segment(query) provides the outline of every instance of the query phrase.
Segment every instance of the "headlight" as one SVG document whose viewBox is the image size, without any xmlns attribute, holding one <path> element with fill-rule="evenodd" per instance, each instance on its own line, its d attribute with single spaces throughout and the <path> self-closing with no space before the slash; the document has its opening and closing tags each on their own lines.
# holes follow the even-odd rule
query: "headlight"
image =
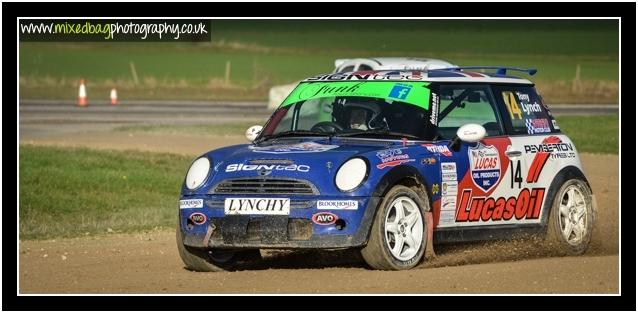
<svg viewBox="0 0 638 313">
<path fill-rule="evenodd" d="M 210 160 L 206 157 L 202 157 L 193 162 L 193 163 L 188 171 L 186 178 L 186 185 L 188 189 L 193 189 L 197 188 L 202 185 L 208 175 L 210 168 Z"/>
<path fill-rule="evenodd" d="M 338 188 L 342 191 L 351 191 L 355 189 L 362 184 L 367 175 L 368 170 L 368 166 L 366 161 L 361 158 L 354 158 L 349 160 L 342 165 L 337 172 L 335 179 L 335 183 Z"/>
</svg>

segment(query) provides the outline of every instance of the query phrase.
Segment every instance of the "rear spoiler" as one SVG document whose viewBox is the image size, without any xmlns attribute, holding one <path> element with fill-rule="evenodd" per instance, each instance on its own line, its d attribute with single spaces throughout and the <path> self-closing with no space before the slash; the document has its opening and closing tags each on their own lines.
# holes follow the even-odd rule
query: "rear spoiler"
<svg viewBox="0 0 638 313">
<path fill-rule="evenodd" d="M 496 69 L 496 74 L 501 75 L 506 75 L 507 70 L 510 70 L 524 72 L 531 76 L 532 76 L 537 73 L 537 69 L 531 68 L 528 69 L 524 68 L 515 67 L 497 66 L 468 66 L 466 67 L 458 67 L 439 69 L 438 70 L 461 71 L 462 71 L 466 69 Z"/>
</svg>

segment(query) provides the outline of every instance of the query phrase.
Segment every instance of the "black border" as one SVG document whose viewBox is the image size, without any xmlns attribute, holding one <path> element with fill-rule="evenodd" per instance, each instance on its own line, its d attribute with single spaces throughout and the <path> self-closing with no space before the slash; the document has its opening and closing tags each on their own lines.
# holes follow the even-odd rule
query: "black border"
<svg viewBox="0 0 638 313">
<path fill-rule="evenodd" d="M 636 166 L 632 157 L 635 147 L 635 121 L 634 117 L 635 101 L 635 21 L 636 3 L 438 3 L 157 3 L 2 3 L 5 30 L 3 39 L 4 89 L 4 116 L 9 126 L 17 112 L 13 110 L 16 99 L 12 93 L 16 89 L 13 68 L 15 38 L 11 30 L 17 16 L 41 17 L 62 16 L 161 16 L 166 15 L 192 17 L 204 15 L 258 17 L 273 11 L 280 16 L 333 16 L 354 12 L 359 16 L 377 17 L 406 15 L 411 16 L 443 16 L 506 17 L 517 16 L 540 17 L 622 17 L 622 52 L 622 108 L 623 142 L 632 144 L 620 147 L 625 148 L 624 191 L 624 209 L 622 213 L 622 296 L 535 297 L 519 296 L 507 296 L 485 298 L 463 296 L 408 299 L 403 307 L 396 307 L 392 298 L 373 296 L 330 297 L 330 300 L 306 296 L 291 299 L 251 296 L 249 300 L 244 297 L 220 297 L 208 298 L 157 296 L 146 297 L 122 296 L 115 298 L 103 296 L 67 297 L 17 296 L 13 278 L 16 247 L 15 228 L 17 200 L 11 196 L 11 180 L 5 180 L 6 193 L 4 199 L 8 204 L 2 209 L 5 258 L 3 258 L 3 310 L 221 310 L 276 310 L 280 311 L 317 310 L 439 310 L 488 310 L 493 311 L 528 310 L 636 310 L 635 279 L 635 218 L 634 172 L 627 168 Z M 5 126 L 5 145 L 13 144 L 10 128 Z M 11 173 L 11 167 L 4 166 L 5 173 Z M 12 159 L 5 154 L 5 165 Z"/>
</svg>

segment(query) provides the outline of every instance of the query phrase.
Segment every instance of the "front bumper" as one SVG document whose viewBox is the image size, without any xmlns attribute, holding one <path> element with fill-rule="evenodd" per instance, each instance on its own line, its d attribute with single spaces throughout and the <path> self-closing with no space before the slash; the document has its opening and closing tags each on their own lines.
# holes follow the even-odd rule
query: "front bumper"
<svg viewBox="0 0 638 313">
<path fill-rule="evenodd" d="M 290 199 L 294 202 L 311 204 L 304 208 L 292 208 L 289 216 L 271 216 L 241 215 L 225 216 L 221 198 L 208 199 L 203 202 L 207 205 L 200 209 L 180 209 L 180 230 L 183 235 L 185 245 L 203 248 L 339 248 L 358 247 L 366 244 L 374 215 L 381 198 L 377 197 L 356 198 L 360 205 L 358 210 L 352 211 L 331 210 L 333 211 L 317 210 L 314 203 L 321 198 Z M 331 212 L 337 214 L 345 222 L 345 227 L 339 229 L 333 225 L 328 226 L 313 224 L 312 215 L 319 212 Z M 200 226 L 189 222 L 189 217 L 194 213 L 201 213 L 207 216 L 206 222 Z"/>
</svg>

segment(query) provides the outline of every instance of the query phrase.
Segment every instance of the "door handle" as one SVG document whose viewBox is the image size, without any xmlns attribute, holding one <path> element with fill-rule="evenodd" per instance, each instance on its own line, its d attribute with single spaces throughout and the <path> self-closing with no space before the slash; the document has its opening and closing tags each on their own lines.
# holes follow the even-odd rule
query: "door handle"
<svg viewBox="0 0 638 313">
<path fill-rule="evenodd" d="M 522 153 L 521 151 L 509 150 L 510 151 L 506 151 L 505 154 L 509 157 L 519 157 L 523 154 Z"/>
</svg>

